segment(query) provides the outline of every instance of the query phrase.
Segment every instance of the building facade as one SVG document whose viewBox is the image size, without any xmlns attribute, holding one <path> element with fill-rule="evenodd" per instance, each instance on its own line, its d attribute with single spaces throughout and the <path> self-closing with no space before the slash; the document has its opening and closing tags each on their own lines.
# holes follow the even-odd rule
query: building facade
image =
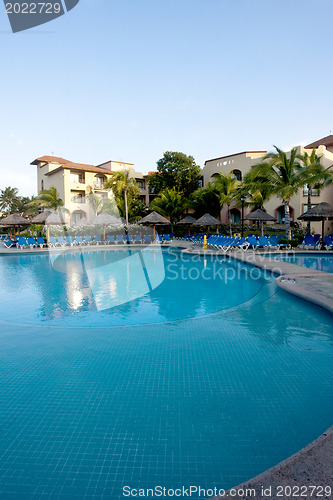
<svg viewBox="0 0 333 500">
<path fill-rule="evenodd" d="M 221 172 L 228 175 L 231 171 L 237 180 L 242 181 L 253 165 L 262 162 L 268 151 L 246 151 L 240 153 L 224 156 L 206 161 L 202 173 L 205 186 L 217 176 Z M 306 146 L 299 146 L 296 153 L 302 155 L 306 152 L 310 154 L 315 147 L 318 156 L 322 156 L 321 162 L 325 168 L 333 165 L 333 134 Z M 307 211 L 308 193 L 307 186 L 305 186 L 290 200 L 290 215 L 292 223 L 296 221 L 298 216 Z M 278 223 L 284 223 L 284 206 L 281 199 L 275 196 L 266 202 L 264 207 L 267 212 L 275 217 Z M 321 189 L 320 192 L 313 190 L 312 195 L 312 201 L 311 205 L 314 206 L 322 202 L 327 202 L 333 205 L 333 185 Z M 231 207 L 230 212 L 231 222 L 236 223 L 241 221 L 241 211 L 234 203 Z M 227 207 L 223 207 L 221 214 L 221 219 L 223 223 L 229 222 L 229 217 Z M 320 223 L 312 223 L 312 229 L 316 232 L 321 232 L 320 227 Z M 329 235 L 333 230 L 333 223 L 326 223 L 326 231 Z M 249 213 L 249 209 L 245 207 L 244 212 L 245 217 Z"/>
<path fill-rule="evenodd" d="M 136 179 L 136 183 L 140 190 L 140 197 L 143 203 L 149 206 L 149 191 L 147 179 L 148 175 L 134 171 L 134 164 L 115 161 L 111 160 L 97 166 L 72 162 L 63 158 L 51 156 L 43 156 L 34 160 L 31 164 L 37 166 L 37 175 L 38 193 L 43 190 L 48 190 L 52 185 L 56 188 L 65 206 L 69 211 L 70 223 L 76 223 L 81 219 L 85 218 L 89 221 L 96 215 L 93 209 L 87 200 L 87 195 L 91 190 L 100 197 L 112 197 L 111 191 L 105 188 L 106 183 L 113 172 L 125 169 L 127 169 L 132 177 Z"/>
</svg>

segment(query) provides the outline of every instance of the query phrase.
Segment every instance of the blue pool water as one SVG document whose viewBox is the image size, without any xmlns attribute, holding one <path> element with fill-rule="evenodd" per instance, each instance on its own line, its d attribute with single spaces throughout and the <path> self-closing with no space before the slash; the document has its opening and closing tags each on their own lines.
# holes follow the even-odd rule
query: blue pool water
<svg viewBox="0 0 333 500">
<path fill-rule="evenodd" d="M 0 499 L 120 499 L 124 485 L 133 488 L 176 487 L 196 485 L 206 488 L 228 488 L 267 469 L 309 443 L 332 424 L 333 350 L 332 316 L 277 289 L 273 280 L 247 268 L 221 261 L 222 273 L 213 275 L 203 269 L 213 268 L 214 261 L 190 256 L 186 262 L 166 252 L 163 256 L 164 272 L 170 278 L 183 267 L 183 279 L 166 279 L 155 288 L 149 257 L 145 277 L 152 291 L 129 302 L 108 309 L 95 288 L 90 295 L 71 297 L 70 278 L 75 291 L 80 291 L 84 285 L 83 267 L 87 273 L 97 265 L 86 259 L 82 268 L 77 268 L 77 256 L 62 257 L 60 261 L 53 259 L 48 269 L 42 255 L 0 257 L 1 296 L 0 373 Z M 118 284 L 124 300 L 127 283 L 133 283 L 130 276 L 119 276 L 110 285 L 110 276 L 105 277 L 110 294 Z M 185 281 L 191 269 L 199 269 L 199 279 Z M 115 262 L 116 254 L 107 256 L 101 251 L 105 265 Z M 82 328 L 82 324 L 92 322 L 95 315 L 96 327 Z M 96 278 L 88 280 L 95 286 L 101 275 Z M 99 318 L 109 321 L 109 326 L 102 324 Z M 63 315 L 63 307 L 69 303 L 67 313 Z M 142 282 L 137 293 L 145 291 Z"/>
<path fill-rule="evenodd" d="M 331 254 L 326 255 L 324 254 L 317 255 L 306 253 L 308 254 L 276 255 L 274 258 L 275 260 L 293 263 L 304 267 L 321 271 L 331 273 L 333 273 L 333 255 Z"/>
</svg>

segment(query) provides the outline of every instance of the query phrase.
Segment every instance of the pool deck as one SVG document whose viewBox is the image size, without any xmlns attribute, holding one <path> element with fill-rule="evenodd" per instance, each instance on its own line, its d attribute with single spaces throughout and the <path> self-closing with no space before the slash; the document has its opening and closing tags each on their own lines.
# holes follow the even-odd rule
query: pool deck
<svg viewBox="0 0 333 500">
<path fill-rule="evenodd" d="M 292 456 L 270 469 L 240 485 L 236 486 L 223 497 L 215 497 L 215 500 L 225 498 L 250 499 L 262 499 L 289 498 L 288 495 L 277 496 L 277 486 L 297 486 L 301 487 L 318 486 L 331 486 L 333 491 L 333 426 L 307 446 Z M 288 252 L 236 250 L 224 253 L 212 250 L 203 250 L 201 245 L 193 245 L 193 243 L 175 240 L 169 245 L 162 245 L 167 248 L 168 246 L 179 248 L 184 252 L 192 254 L 225 256 L 270 272 L 276 276 L 276 284 L 285 291 L 317 305 L 333 314 L 333 274 L 310 269 L 286 262 L 273 260 L 274 255 Z M 10 254 L 59 252 L 59 248 L 26 250 L 8 249 L 1 247 L 0 254 Z M 121 249 L 122 245 L 104 246 L 98 246 L 77 247 L 77 250 L 97 250 L 104 249 L 117 250 Z M 309 490 L 301 498 L 315 498 L 326 499 L 333 498 L 322 493 L 317 495 Z M 272 493 L 263 495 L 261 489 L 262 485 L 266 488 L 272 487 Z M 251 488 L 256 490 L 256 495 L 246 494 L 242 490 Z M 316 255 L 332 255 L 332 252 L 307 252 Z M 305 253 L 305 251 L 297 250 L 291 254 Z"/>
</svg>

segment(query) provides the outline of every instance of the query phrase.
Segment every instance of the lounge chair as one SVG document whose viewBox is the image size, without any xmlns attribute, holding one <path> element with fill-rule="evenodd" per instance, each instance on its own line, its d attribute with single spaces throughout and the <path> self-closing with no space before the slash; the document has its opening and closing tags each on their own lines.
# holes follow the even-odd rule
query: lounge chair
<svg viewBox="0 0 333 500">
<path fill-rule="evenodd" d="M 95 235 L 94 238 L 94 243 L 98 244 L 99 245 L 105 243 L 102 240 L 101 236 L 99 235 Z"/>
<path fill-rule="evenodd" d="M 37 237 L 36 242 L 39 247 L 42 248 L 45 246 L 47 246 L 47 245 L 44 238 L 42 237 Z"/>
<path fill-rule="evenodd" d="M 27 237 L 20 236 L 18 240 L 17 241 L 17 247 L 20 248 L 26 248 L 30 246 L 26 238 Z"/>
<path fill-rule="evenodd" d="M 326 250 L 330 250 L 333 249 L 333 238 L 330 236 L 326 236 L 328 237 L 324 237 L 324 241 Z"/>
<path fill-rule="evenodd" d="M 269 242 L 271 247 L 275 249 L 286 248 L 284 249 L 289 249 L 291 248 L 290 244 L 281 244 L 277 236 L 275 235 L 271 235 L 269 238 Z M 281 237 L 280 239 L 282 239 Z"/>
<path fill-rule="evenodd" d="M 93 244 L 93 241 L 91 236 L 88 235 L 84 237 L 84 243 L 88 245 L 89 245 Z"/>
<path fill-rule="evenodd" d="M 114 235 L 107 235 L 107 240 L 108 244 L 114 244 L 115 242 Z"/>
<path fill-rule="evenodd" d="M 28 244 L 30 247 L 31 248 L 37 247 L 38 246 L 35 238 L 31 237 L 30 236 L 27 240 Z"/>
<path fill-rule="evenodd" d="M 58 236 L 57 241 L 60 246 L 66 246 L 66 242 L 64 238 L 65 237 L 59 237 Z"/>
<path fill-rule="evenodd" d="M 127 234 L 126 237 L 126 241 L 129 245 L 130 244 L 134 242 L 134 236 L 130 234 Z"/>
<path fill-rule="evenodd" d="M 171 242 L 171 239 L 170 234 L 164 234 L 163 237 L 163 242 Z"/>
<path fill-rule="evenodd" d="M 260 245 L 257 239 L 253 236 L 248 236 L 247 239 L 247 241 L 252 248 L 252 249 L 256 250 L 255 249 L 260 247 Z"/>
<path fill-rule="evenodd" d="M 146 244 L 150 244 L 152 243 L 151 236 L 146 234 L 144 235 L 143 236 L 143 243 Z"/>
<path fill-rule="evenodd" d="M 143 243 L 142 242 L 142 238 L 141 235 L 137 234 L 136 234 L 134 238 L 134 243 L 139 244 Z"/>
<path fill-rule="evenodd" d="M 50 237 L 49 239 L 48 246 L 52 247 L 59 246 L 60 246 L 60 245 L 55 237 Z"/>
<path fill-rule="evenodd" d="M 120 234 L 116 235 L 116 243 L 118 244 L 122 244 L 124 243 L 124 239 L 123 235 L 118 235 Z"/>
<path fill-rule="evenodd" d="M 16 241 L 9 239 L 8 239 L 4 241 L 4 246 L 7 248 L 16 247 L 17 243 Z"/>
<path fill-rule="evenodd" d="M 305 249 L 309 249 L 311 247 L 316 249 L 320 248 L 319 247 L 320 240 L 319 240 L 316 242 L 314 238 L 311 234 L 306 234 L 305 236 L 302 244 Z"/>
<path fill-rule="evenodd" d="M 265 248 L 270 248 L 273 246 L 270 243 L 270 242 L 266 236 L 259 236 L 258 240 L 259 244 L 260 247 Z"/>
<path fill-rule="evenodd" d="M 71 236 L 67 236 L 66 235 L 65 240 L 66 245 L 73 246 L 74 244 L 74 242 Z"/>
<path fill-rule="evenodd" d="M 75 243 L 78 245 L 83 245 L 84 243 L 82 236 L 76 236 L 75 239 Z"/>
</svg>

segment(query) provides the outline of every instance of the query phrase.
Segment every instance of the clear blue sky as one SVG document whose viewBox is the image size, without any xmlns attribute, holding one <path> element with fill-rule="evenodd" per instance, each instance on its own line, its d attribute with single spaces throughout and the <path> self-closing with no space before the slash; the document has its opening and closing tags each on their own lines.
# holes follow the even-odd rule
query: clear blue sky
<svg viewBox="0 0 333 500">
<path fill-rule="evenodd" d="M 64 16 L 38 28 L 17 34 L 12 34 L 2 1 L 0 6 L 1 74 L 1 111 L 0 188 L 10 185 L 18 187 L 22 195 L 36 194 L 36 173 L 30 162 L 38 156 L 52 153 L 77 162 L 97 164 L 111 159 L 132 162 L 138 171 L 155 170 L 157 161 L 167 149 L 193 155 L 200 166 L 208 159 L 245 150 L 270 149 L 273 143 L 285 148 L 319 139 L 333 131 L 332 66 L 332 35 L 333 1 L 326 0 L 80 0 L 78 6 Z"/>
</svg>

